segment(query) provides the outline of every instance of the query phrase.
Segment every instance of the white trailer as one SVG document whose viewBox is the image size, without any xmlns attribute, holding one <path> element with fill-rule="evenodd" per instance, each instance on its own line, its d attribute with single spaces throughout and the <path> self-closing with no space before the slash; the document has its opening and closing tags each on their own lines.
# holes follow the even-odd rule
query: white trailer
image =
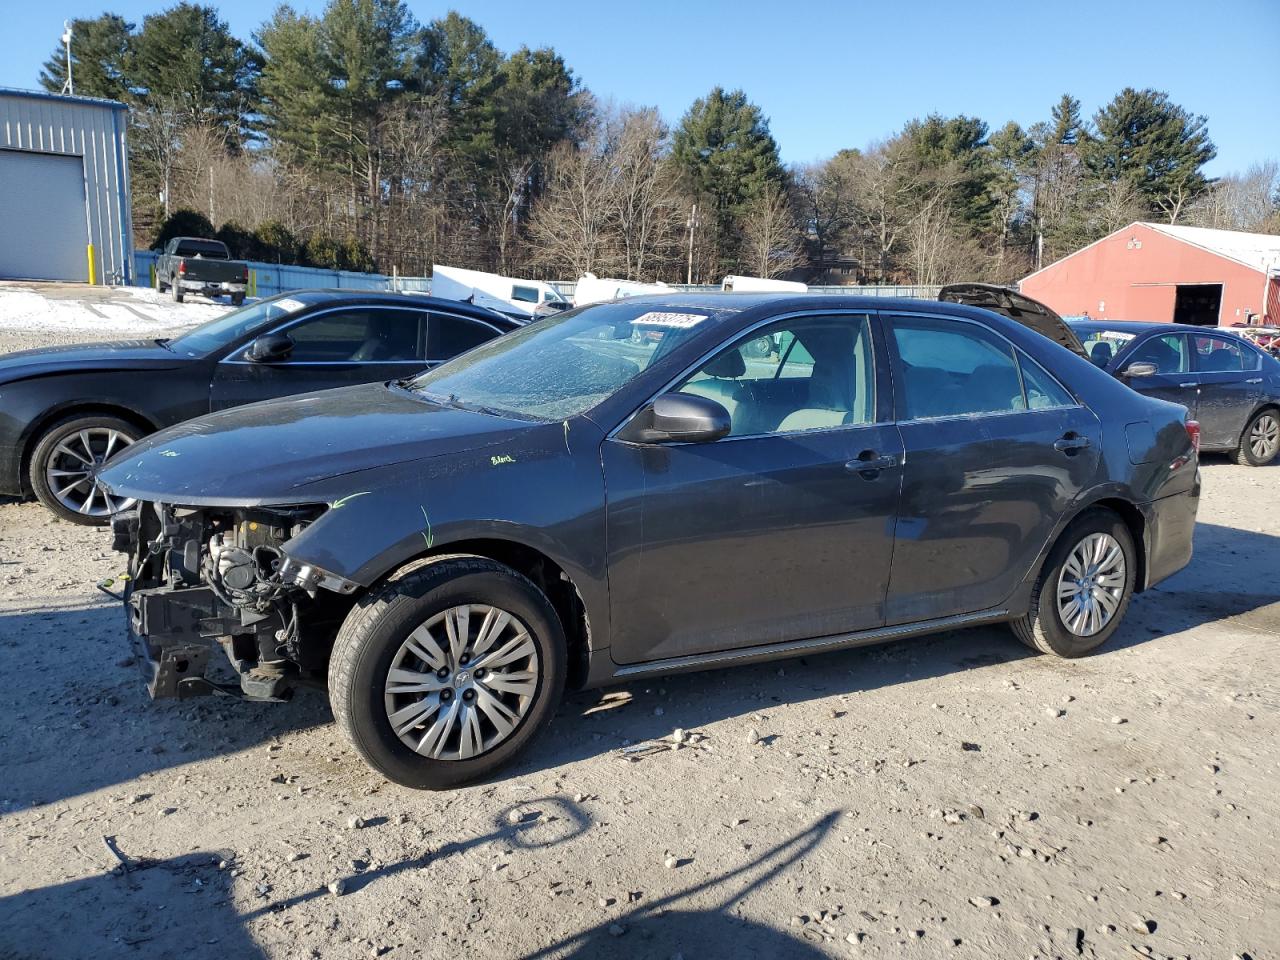
<svg viewBox="0 0 1280 960">
<path fill-rule="evenodd" d="M 543 281 L 521 279 L 461 268 L 433 265 L 432 271 L 431 294 L 438 297 L 467 302 L 486 307 L 519 319 L 529 320 L 566 309 L 570 305 L 551 285 Z"/>
<path fill-rule="evenodd" d="M 577 280 L 574 295 L 574 306 L 579 307 L 589 304 L 621 299 L 639 295 L 665 293 L 670 292 L 670 287 L 663 282 L 648 283 L 617 279 L 599 278 L 589 271 Z"/>
<path fill-rule="evenodd" d="M 801 293 L 809 291 L 807 285 L 801 282 L 744 276 L 729 275 L 722 280 L 721 289 L 725 292 L 794 292 Z"/>
</svg>

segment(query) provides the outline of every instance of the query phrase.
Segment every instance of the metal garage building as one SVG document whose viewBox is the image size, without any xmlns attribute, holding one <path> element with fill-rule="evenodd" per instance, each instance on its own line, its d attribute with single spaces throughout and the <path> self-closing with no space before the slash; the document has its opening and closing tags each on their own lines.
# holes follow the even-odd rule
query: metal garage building
<svg viewBox="0 0 1280 960">
<path fill-rule="evenodd" d="M 128 108 L 115 101 L 0 88 L 0 278 L 62 280 L 100 283 L 129 283 L 133 269 L 126 128 Z"/>
<path fill-rule="evenodd" d="M 1212 326 L 1253 325 L 1280 325 L 1280 236 L 1166 224 L 1135 222 L 1028 276 L 1018 286 L 1022 292 L 1051 306 L 1062 315 L 1087 314 L 1095 319 L 1169 321 Z"/>
</svg>

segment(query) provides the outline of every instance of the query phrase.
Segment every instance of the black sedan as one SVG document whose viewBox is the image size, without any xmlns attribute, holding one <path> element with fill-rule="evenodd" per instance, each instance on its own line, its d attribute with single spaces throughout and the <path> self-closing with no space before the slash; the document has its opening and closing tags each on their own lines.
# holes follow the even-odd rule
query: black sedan
<svg viewBox="0 0 1280 960">
<path fill-rule="evenodd" d="M 102 463 L 128 445 L 159 428 L 228 407 L 344 385 L 405 378 L 513 329 L 517 323 L 495 312 L 462 303 L 412 295 L 314 290 L 293 292 L 248 305 L 172 339 L 89 344 L 25 351 L 0 357 L 0 495 L 34 495 L 58 516 L 78 523 L 101 524 L 126 501 L 108 495 L 95 480 Z"/>
<path fill-rule="evenodd" d="M 131 558 L 126 602 L 132 639 L 153 697 L 186 696 L 220 690 L 255 699 L 284 699 L 301 682 L 326 683 L 336 721 L 370 765 L 401 784 L 439 789 L 487 775 L 518 753 L 552 714 L 564 688 L 811 653 L 976 624 L 1006 621 L 1031 648 L 1072 658 L 1094 650 L 1117 630 L 1130 598 L 1188 563 L 1200 488 L 1197 453 L 1184 408 L 1137 394 L 1072 352 L 1004 316 L 960 304 L 850 297 L 737 294 L 635 298 L 581 308 L 511 333 L 410 381 L 354 387 L 209 415 L 143 440 L 102 474 L 111 495 L 138 505 L 113 517 L 114 544 Z M 204 676 L 212 651 L 222 648 L 240 677 L 224 684 Z"/>
<path fill-rule="evenodd" d="M 1134 322 L 1070 321 L 1094 363 L 1143 394 L 1182 404 L 1200 424 L 1202 450 L 1228 452 L 1242 465 L 1260 466 L 1272 462 L 1280 452 L 1280 362 L 1230 329 L 1192 327 L 1182 324 Z"/>
</svg>

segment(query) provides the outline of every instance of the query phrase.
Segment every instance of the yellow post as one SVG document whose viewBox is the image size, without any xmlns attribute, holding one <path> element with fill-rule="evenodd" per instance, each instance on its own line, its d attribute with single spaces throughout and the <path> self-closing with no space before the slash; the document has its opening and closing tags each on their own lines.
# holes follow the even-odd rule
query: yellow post
<svg viewBox="0 0 1280 960">
<path fill-rule="evenodd" d="M 94 252 L 94 245 L 91 243 L 87 245 L 87 249 L 89 284 L 96 285 L 96 272 Z"/>
<path fill-rule="evenodd" d="M 257 294 L 256 279 L 256 270 L 250 270 L 249 272 L 248 295 L 255 298 Z"/>
</svg>

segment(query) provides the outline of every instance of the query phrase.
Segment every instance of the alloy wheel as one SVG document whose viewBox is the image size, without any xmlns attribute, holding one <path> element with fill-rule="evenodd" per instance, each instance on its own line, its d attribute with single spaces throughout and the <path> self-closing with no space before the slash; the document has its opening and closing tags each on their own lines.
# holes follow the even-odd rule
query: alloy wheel
<svg viewBox="0 0 1280 960">
<path fill-rule="evenodd" d="M 384 695 L 387 717 L 396 736 L 419 755 L 440 760 L 469 760 L 491 750 L 513 734 L 533 703 L 540 679 L 537 647 L 527 627 L 511 613 L 488 604 L 457 605 L 431 617 L 409 634 L 393 657 L 385 683 Z"/>
<path fill-rule="evenodd" d="M 1272 414 L 1264 414 L 1256 419 L 1252 426 L 1248 440 L 1250 451 L 1255 459 L 1263 463 L 1268 462 L 1275 457 L 1277 452 L 1280 448 L 1280 421 Z"/>
<path fill-rule="evenodd" d="M 1123 599 L 1126 581 L 1125 555 L 1122 547 L 1114 537 L 1107 533 L 1093 533 L 1081 540 L 1067 557 L 1061 572 L 1057 588 L 1058 612 L 1064 626 L 1073 634 L 1083 637 L 1093 636 L 1106 627 L 1115 615 Z"/>
<path fill-rule="evenodd" d="M 97 480 L 102 465 L 113 455 L 133 443 L 134 439 L 121 431 L 108 427 L 87 427 L 65 437 L 52 450 L 45 463 L 45 480 L 51 493 L 67 510 L 90 517 L 101 518 L 132 506 L 135 501 L 131 498 L 113 497 Z"/>
</svg>

